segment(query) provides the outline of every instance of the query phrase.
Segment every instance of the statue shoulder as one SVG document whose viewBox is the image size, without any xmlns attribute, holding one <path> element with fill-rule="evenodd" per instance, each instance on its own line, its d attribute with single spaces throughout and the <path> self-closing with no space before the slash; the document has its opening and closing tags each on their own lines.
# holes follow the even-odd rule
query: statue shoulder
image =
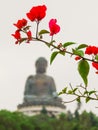
<svg viewBox="0 0 98 130">
<path fill-rule="evenodd" d="M 34 77 L 35 76 L 31 75 L 27 77 L 27 81 L 30 80 L 34 79 Z"/>
<path fill-rule="evenodd" d="M 51 81 L 55 81 L 54 80 L 52 76 L 48 76 L 47 74 L 47 79 Z"/>
</svg>

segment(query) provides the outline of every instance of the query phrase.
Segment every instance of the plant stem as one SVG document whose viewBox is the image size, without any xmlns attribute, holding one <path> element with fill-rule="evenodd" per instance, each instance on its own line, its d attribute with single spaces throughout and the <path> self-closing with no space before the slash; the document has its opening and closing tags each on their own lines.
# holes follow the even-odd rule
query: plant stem
<svg viewBox="0 0 98 130">
<path fill-rule="evenodd" d="M 35 22 L 37 23 L 36 34 L 36 39 L 38 39 L 38 33 L 39 21 Z"/>
<path fill-rule="evenodd" d="M 94 62 L 98 63 L 98 62 L 93 60 L 94 59 L 90 59 L 85 57 L 80 56 L 82 59 L 92 62 Z M 44 43 L 48 45 L 50 44 L 50 43 L 41 39 L 38 39 L 37 37 L 36 41 L 39 41 Z M 71 55 L 71 56 L 74 55 L 78 56 L 79 55 L 77 55 L 72 52 L 66 51 L 66 50 L 62 52 L 64 52 Z M 62 50 L 56 46 L 52 44 L 49 46 L 51 46 L 60 51 L 61 53 L 62 51 Z"/>
</svg>

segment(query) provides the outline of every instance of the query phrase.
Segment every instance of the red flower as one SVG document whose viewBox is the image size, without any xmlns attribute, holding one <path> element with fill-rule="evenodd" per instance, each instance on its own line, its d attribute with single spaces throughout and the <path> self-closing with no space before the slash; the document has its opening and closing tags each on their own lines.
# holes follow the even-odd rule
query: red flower
<svg viewBox="0 0 98 130">
<path fill-rule="evenodd" d="M 98 47 L 92 46 L 92 50 L 94 55 L 98 54 Z"/>
<path fill-rule="evenodd" d="M 32 40 L 32 35 L 31 31 L 29 31 L 26 33 L 28 37 L 27 39 L 29 40 L 27 42 L 29 43 L 30 40 Z"/>
<path fill-rule="evenodd" d="M 75 59 L 76 61 L 81 59 L 81 57 L 80 56 L 76 56 Z"/>
<path fill-rule="evenodd" d="M 94 46 L 88 46 L 85 51 L 85 54 L 91 55 L 92 54 L 96 55 L 97 53 L 98 55 L 98 47 Z"/>
<path fill-rule="evenodd" d="M 92 47 L 90 46 L 88 46 L 85 51 L 85 54 L 91 55 L 92 53 Z"/>
<path fill-rule="evenodd" d="M 16 24 L 12 24 L 15 26 L 19 29 L 20 29 L 27 25 L 27 20 L 23 18 L 22 20 L 18 20 Z"/>
<path fill-rule="evenodd" d="M 98 70 L 98 63 L 94 62 L 92 62 L 92 66 L 97 70 Z"/>
<path fill-rule="evenodd" d="M 28 18 L 32 21 L 39 21 L 43 19 L 46 15 L 46 13 L 47 7 L 44 5 L 41 6 L 41 5 L 37 6 L 32 7 L 32 9 L 26 14 Z"/>
<path fill-rule="evenodd" d="M 15 42 L 15 44 L 19 44 L 17 43 L 21 40 L 21 36 L 19 30 L 16 30 L 15 34 L 12 34 L 12 36 L 16 39 L 18 40 Z"/>
<path fill-rule="evenodd" d="M 94 72 L 97 74 L 98 74 L 98 71 Z"/>
<path fill-rule="evenodd" d="M 55 19 L 51 19 L 49 22 L 50 35 L 53 36 L 53 35 L 58 33 L 60 30 L 60 26 L 56 24 L 57 22 L 57 20 Z"/>
<path fill-rule="evenodd" d="M 21 36 L 19 30 L 16 30 L 15 34 L 12 34 L 13 37 L 18 40 L 19 39 L 21 39 Z"/>
</svg>

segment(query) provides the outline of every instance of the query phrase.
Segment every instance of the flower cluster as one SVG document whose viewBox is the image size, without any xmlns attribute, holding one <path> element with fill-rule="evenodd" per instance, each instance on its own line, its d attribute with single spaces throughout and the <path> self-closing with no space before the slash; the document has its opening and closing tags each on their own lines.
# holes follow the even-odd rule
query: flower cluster
<svg viewBox="0 0 98 130">
<path fill-rule="evenodd" d="M 21 43 L 22 41 L 26 40 L 26 42 L 30 42 L 28 41 L 32 40 L 32 34 L 30 30 L 29 31 L 29 26 L 27 26 L 27 20 L 23 18 L 23 19 L 16 21 L 18 22 L 13 24 L 16 28 L 17 26 L 17 31 L 16 29 L 15 34 L 12 34 L 12 35 L 16 40 L 15 44 Z M 22 38 L 21 33 L 19 32 L 24 32 L 25 33 L 27 37 L 26 38 Z"/>
<path fill-rule="evenodd" d="M 98 54 L 98 47 L 94 46 L 88 46 L 85 51 L 85 54 L 92 55 L 93 55 L 93 58 L 96 59 L 96 57 Z M 96 62 L 92 62 L 92 65 L 97 71 L 96 73 L 98 74 L 98 63 Z"/>
<path fill-rule="evenodd" d="M 16 43 L 15 41 L 16 44 L 20 43 L 19 44 L 23 42 L 24 41 L 28 42 L 27 43 L 32 40 L 34 39 L 33 38 L 35 39 L 34 40 L 38 40 L 38 34 L 39 36 L 38 28 L 39 22 L 46 16 L 46 12 L 47 8 L 45 5 L 38 5 L 40 6 L 35 6 L 31 8 L 31 10 L 27 13 L 26 14 L 27 18 L 32 22 L 36 21 L 35 22 L 37 23 L 36 36 L 37 37 L 33 37 L 32 38 L 32 33 L 29 28 L 31 27 L 29 26 L 27 26 L 27 22 L 28 22 L 27 20 L 23 18 L 23 19 L 16 21 L 18 22 L 13 24 L 16 28 L 17 26 L 17 30 L 14 32 L 16 33 L 11 35 L 16 39 Z M 51 36 L 53 37 L 53 35 L 58 33 L 60 31 L 60 27 L 57 23 L 57 20 L 55 19 L 51 19 L 49 22 L 49 29 L 50 31 L 45 30 L 47 31 L 45 32 L 48 32 L 50 35 Z M 20 32 L 25 33 L 26 35 L 26 37 L 24 38 L 22 37 Z"/>
<path fill-rule="evenodd" d="M 85 54 L 92 55 L 92 54 L 97 55 L 98 53 L 98 47 L 94 46 L 88 46 L 85 51 Z"/>
</svg>

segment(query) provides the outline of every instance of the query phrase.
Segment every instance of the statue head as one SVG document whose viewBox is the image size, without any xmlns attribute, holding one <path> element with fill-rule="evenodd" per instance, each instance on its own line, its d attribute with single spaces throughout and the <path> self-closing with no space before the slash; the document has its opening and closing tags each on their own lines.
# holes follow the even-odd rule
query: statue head
<svg viewBox="0 0 98 130">
<path fill-rule="evenodd" d="M 35 64 L 36 68 L 36 73 L 41 73 L 41 74 L 46 72 L 47 64 L 47 60 L 43 57 L 39 57 L 41 58 L 38 58 Z"/>
</svg>

